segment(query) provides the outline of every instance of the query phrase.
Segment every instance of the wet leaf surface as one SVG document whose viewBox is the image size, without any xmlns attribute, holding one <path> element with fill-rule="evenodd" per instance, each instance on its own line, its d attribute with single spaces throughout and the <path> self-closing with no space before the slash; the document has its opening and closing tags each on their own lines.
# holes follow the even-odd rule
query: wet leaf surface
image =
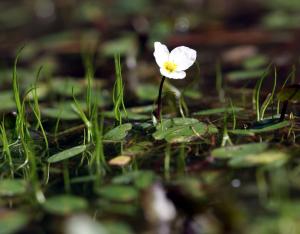
<svg viewBox="0 0 300 234">
<path fill-rule="evenodd" d="M 121 141 L 127 136 L 128 132 L 132 129 L 132 125 L 129 123 L 125 124 L 123 124 L 116 127 L 107 132 L 104 136 L 104 140 L 109 141 Z"/>
<path fill-rule="evenodd" d="M 27 190 L 27 184 L 25 180 L 17 179 L 5 179 L 0 181 L 0 196 L 8 196 L 8 197 L 12 196 L 16 196 L 23 195 Z"/>
<path fill-rule="evenodd" d="M 86 145 L 79 145 L 81 146 L 76 146 L 65 150 L 53 155 L 49 157 L 47 161 L 50 163 L 54 163 L 62 161 L 76 156 L 86 151 L 87 147 Z"/>
<path fill-rule="evenodd" d="M 43 208 L 48 212 L 58 215 L 65 215 L 70 214 L 74 212 L 79 212 L 84 210 L 88 207 L 88 203 L 87 202 L 84 198 L 68 195 L 58 195 L 60 196 L 55 196 L 47 199 L 45 203 L 43 204 Z"/>
</svg>

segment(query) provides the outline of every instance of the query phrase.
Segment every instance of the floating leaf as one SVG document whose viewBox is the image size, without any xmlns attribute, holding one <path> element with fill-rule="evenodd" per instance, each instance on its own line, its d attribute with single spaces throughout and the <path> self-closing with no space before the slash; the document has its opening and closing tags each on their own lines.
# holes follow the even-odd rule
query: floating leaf
<svg viewBox="0 0 300 234">
<path fill-rule="evenodd" d="M 84 87 L 80 81 L 73 79 L 67 78 L 63 77 L 65 78 L 52 79 L 51 82 L 51 88 L 53 91 L 54 92 L 63 96 L 65 96 L 72 97 L 74 93 L 75 96 L 83 92 L 83 89 Z"/>
<path fill-rule="evenodd" d="M 199 116 L 208 115 L 212 115 L 226 113 L 238 112 L 243 110 L 243 108 L 238 107 L 235 107 L 231 108 L 217 108 L 204 110 L 193 113 L 193 115 L 201 115 Z"/>
<path fill-rule="evenodd" d="M 14 109 L 16 107 L 15 102 L 13 97 L 13 93 L 10 91 L 1 91 L 0 94 L 0 103 L 1 103 L 0 107 L 0 111 L 4 111 Z"/>
<path fill-rule="evenodd" d="M 125 223 L 118 222 L 114 221 L 115 222 L 109 222 L 103 223 L 104 227 L 107 229 L 107 233 L 110 234 L 132 234 L 134 233 L 132 229 Z"/>
<path fill-rule="evenodd" d="M 16 196 L 21 195 L 25 193 L 27 189 L 26 186 L 26 181 L 25 181 L 21 179 L 2 179 L 4 180 L 0 180 L 0 196 Z"/>
<path fill-rule="evenodd" d="M 203 95 L 198 91 L 200 90 L 186 89 L 183 94 L 184 96 L 192 99 L 200 99 Z"/>
<path fill-rule="evenodd" d="M 46 201 L 43 205 L 44 209 L 50 213 L 61 215 L 64 215 L 79 211 L 81 211 L 87 208 L 88 204 L 86 200 L 80 197 L 68 195 L 61 195 L 53 197 L 52 197 L 46 200 Z"/>
<path fill-rule="evenodd" d="M 248 79 L 257 79 L 266 71 L 262 70 L 245 70 L 241 71 L 234 71 L 227 74 L 228 80 L 233 81 L 242 81 Z"/>
<path fill-rule="evenodd" d="M 131 159 L 131 157 L 129 156 L 124 155 L 120 155 L 120 156 L 115 157 L 110 160 L 109 159 L 109 163 L 108 161 L 109 165 L 114 166 L 121 166 L 119 167 L 125 166 L 130 163 Z"/>
<path fill-rule="evenodd" d="M 101 49 L 104 55 L 108 56 L 112 56 L 116 54 L 124 55 L 135 50 L 135 38 L 130 35 L 118 39 L 109 41 L 103 44 Z"/>
<path fill-rule="evenodd" d="M 42 108 L 41 111 L 44 116 L 56 119 L 67 120 L 75 120 L 80 119 L 80 117 L 75 111 L 70 109 L 52 108 Z"/>
<path fill-rule="evenodd" d="M 101 210 L 108 213 L 113 214 L 129 215 L 130 216 L 136 215 L 137 210 L 138 210 L 136 205 L 135 204 L 127 203 L 117 203 L 113 201 L 101 199 L 101 200 L 98 201 L 98 204 Z M 117 233 L 119 233 L 118 231 Z"/>
<path fill-rule="evenodd" d="M 3 234 L 13 234 L 20 230 L 25 226 L 27 225 L 29 220 L 28 215 L 21 212 L 13 211 L 7 211 L 3 210 L 1 211 L 0 212 L 0 233 Z"/>
<path fill-rule="evenodd" d="M 104 136 L 104 140 L 109 141 L 122 141 L 127 135 L 129 130 L 131 130 L 132 126 L 132 124 L 128 123 L 124 124 L 123 124 L 116 127 L 107 132 Z"/>
<path fill-rule="evenodd" d="M 161 140 L 164 139 L 169 142 L 173 143 L 184 142 L 189 142 L 196 138 L 197 138 L 207 133 L 216 133 L 218 132 L 217 128 L 213 125 L 209 125 L 198 121 L 197 119 L 187 118 L 173 118 L 175 119 L 171 119 L 163 121 L 162 124 L 158 124 L 156 132 L 153 133 L 153 137 L 157 140 Z"/>
<path fill-rule="evenodd" d="M 243 61 L 243 66 L 247 69 L 256 69 L 267 65 L 269 61 L 268 57 L 264 55 L 260 54 L 259 54 L 252 57 L 248 58 Z"/>
<path fill-rule="evenodd" d="M 121 115 L 123 119 L 124 118 L 131 120 L 148 120 L 150 119 L 150 115 L 140 114 L 129 111 L 128 110 L 126 115 L 124 112 L 125 111 L 121 111 Z M 113 111 L 108 111 L 104 112 L 104 117 L 113 118 L 114 120 L 115 116 L 115 115 Z"/>
<path fill-rule="evenodd" d="M 120 184 L 128 184 L 132 183 L 133 184 L 139 189 L 143 189 L 149 187 L 154 181 L 156 177 L 154 173 L 151 171 L 139 170 L 141 171 L 135 171 L 126 173 L 122 175 L 114 177 L 112 181 L 113 183 Z"/>
<path fill-rule="evenodd" d="M 134 200 L 138 198 L 138 192 L 134 187 L 122 185 L 108 185 L 98 189 L 98 194 L 103 198 L 115 201 L 124 202 L 126 202 Z"/>
<path fill-rule="evenodd" d="M 152 142 L 148 141 L 142 141 L 144 142 L 139 142 L 135 143 L 131 146 L 128 148 L 124 149 L 123 153 L 127 155 L 131 155 L 134 156 L 143 154 L 151 149 L 152 144 L 153 146 Z"/>
<path fill-rule="evenodd" d="M 281 10 L 276 11 L 273 11 L 263 17 L 262 22 L 263 25 L 268 28 L 273 29 L 278 29 L 276 30 L 285 29 L 294 29 L 299 27 L 300 16 L 297 13 L 293 14 L 290 12 L 285 12 L 280 9 Z M 291 1 L 287 1 L 287 2 L 291 7 Z M 288 34 L 286 37 L 288 38 Z M 271 2 L 273 1 L 268 1 Z M 293 1 L 296 2 L 298 1 Z"/>
<path fill-rule="evenodd" d="M 261 143 L 254 143 L 239 145 L 225 147 L 221 147 L 213 150 L 211 153 L 212 156 L 216 158 L 229 158 L 243 156 L 250 154 L 255 154 L 260 153 L 264 151 L 268 148 L 268 143 L 263 142 Z"/>
<path fill-rule="evenodd" d="M 229 165 L 232 167 L 247 167 L 258 166 L 267 165 L 273 167 L 278 167 L 283 165 L 288 159 L 289 158 L 287 154 L 283 152 L 272 150 L 268 151 L 267 151 L 260 153 L 252 153 L 235 157 L 234 157 L 229 161 Z"/>
<path fill-rule="evenodd" d="M 263 128 L 257 129 L 243 129 L 227 130 L 231 133 L 239 135 L 255 135 L 257 133 L 261 133 L 273 131 L 286 127 L 290 125 L 290 122 L 288 121 L 281 121 L 283 122 L 279 122 L 270 126 L 268 126 Z"/>
<path fill-rule="evenodd" d="M 76 183 L 85 183 L 93 181 L 97 178 L 96 177 L 95 175 L 91 175 L 89 176 L 85 176 L 75 177 L 70 180 L 70 182 L 75 184 Z"/>
<path fill-rule="evenodd" d="M 63 151 L 53 155 L 50 157 L 49 157 L 47 161 L 50 163 L 54 163 L 62 161 L 73 157 L 78 155 L 79 154 L 83 153 L 86 150 L 87 146 L 85 145 L 79 145 L 81 146 L 76 146 Z"/>
<path fill-rule="evenodd" d="M 158 94 L 157 93 L 157 86 L 150 84 L 145 84 L 137 87 L 136 92 L 137 95 L 139 99 L 148 101 L 152 101 L 156 99 Z"/>
</svg>

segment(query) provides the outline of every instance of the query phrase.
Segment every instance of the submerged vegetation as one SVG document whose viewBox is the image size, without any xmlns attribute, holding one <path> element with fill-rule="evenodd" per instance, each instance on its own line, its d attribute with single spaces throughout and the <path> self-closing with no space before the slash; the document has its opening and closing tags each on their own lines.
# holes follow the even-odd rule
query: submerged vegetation
<svg viewBox="0 0 300 234">
<path fill-rule="evenodd" d="M 0 234 L 44 233 L 89 234 L 177 233 L 198 234 L 252 234 L 256 233 L 273 234 L 297 233 L 300 228 L 298 210 L 300 206 L 299 159 L 300 148 L 299 107 L 300 87 L 297 79 L 299 75 L 299 50 L 289 57 L 272 58 L 273 54 L 245 45 L 230 50 L 224 43 L 225 52 L 210 57 L 214 48 L 204 49 L 202 43 L 211 43 L 198 35 L 190 35 L 189 40 L 175 34 L 174 39 L 164 40 L 176 49 L 169 52 L 165 45 L 156 42 L 154 55 L 153 42 L 160 38 L 168 24 L 162 19 L 154 29 L 149 29 L 147 37 L 149 44 L 145 44 L 141 27 L 137 22 L 133 23 L 138 37 L 126 34 L 101 44 L 98 40 L 75 44 L 73 32 L 60 33 L 27 44 L 12 55 L 10 64 L 0 69 L 0 205 Z M 285 20 L 273 22 L 271 12 L 261 20 L 265 27 L 283 26 Z M 294 46 L 287 36 L 275 35 L 276 42 L 286 49 Z M 81 8 L 82 12 L 86 8 L 98 17 L 98 13 L 92 4 Z M 123 7 L 135 15 L 134 2 Z M 232 38 L 226 31 L 219 33 L 220 39 Z M 95 32 L 87 31 L 87 38 L 95 39 Z M 185 21 L 179 18 L 176 27 L 183 27 Z M 247 40 L 242 35 L 237 39 L 252 41 L 249 33 Z M 296 16 L 273 12 L 287 18 Z M 196 49 L 175 46 L 186 44 Z M 267 6 L 272 10 L 274 6 L 269 0 Z M 57 55 L 48 55 L 48 51 L 56 51 Z M 261 37 L 253 36 L 263 44 Z M 278 5 L 288 7 L 279 0 Z M 31 58 L 42 55 L 41 60 Z M 90 20 L 91 15 L 86 15 L 86 21 Z M 183 72 L 190 67 L 189 72 Z"/>
</svg>

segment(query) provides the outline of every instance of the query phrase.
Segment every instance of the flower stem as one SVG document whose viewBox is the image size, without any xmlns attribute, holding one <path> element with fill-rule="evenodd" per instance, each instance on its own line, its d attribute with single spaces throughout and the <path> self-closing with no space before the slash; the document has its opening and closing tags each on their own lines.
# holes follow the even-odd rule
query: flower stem
<svg viewBox="0 0 300 234">
<path fill-rule="evenodd" d="M 159 122 L 161 117 L 162 101 L 162 90 L 165 79 L 165 76 L 163 76 L 161 80 L 160 87 L 159 86 L 159 91 L 157 101 L 157 107 L 156 111 L 155 116 Z"/>
<path fill-rule="evenodd" d="M 288 105 L 288 100 L 286 100 L 285 102 L 284 100 L 283 106 L 281 110 L 280 120 L 278 121 L 282 122 L 284 120 Z"/>
</svg>

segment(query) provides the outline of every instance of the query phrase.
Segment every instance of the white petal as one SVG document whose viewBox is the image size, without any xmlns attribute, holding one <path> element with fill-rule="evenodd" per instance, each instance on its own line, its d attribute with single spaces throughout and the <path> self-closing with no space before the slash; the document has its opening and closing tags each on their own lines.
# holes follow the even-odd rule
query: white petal
<svg viewBox="0 0 300 234">
<path fill-rule="evenodd" d="M 196 59 L 197 54 L 196 51 L 190 48 L 183 46 L 179 46 L 181 47 L 177 47 L 171 51 L 169 58 L 170 62 L 171 61 L 178 65 L 177 66 L 176 70 L 178 71 L 182 71 L 187 69 L 191 66 L 192 66 Z"/>
<path fill-rule="evenodd" d="M 187 74 L 183 71 L 177 71 L 171 72 L 171 73 L 166 70 L 163 68 L 161 68 L 160 71 L 160 73 L 164 76 L 168 78 L 175 79 L 184 79 L 186 75 Z"/>
<path fill-rule="evenodd" d="M 159 42 L 155 42 L 154 45 L 154 52 L 153 54 L 155 58 L 156 62 L 157 63 L 159 67 L 163 67 L 163 65 L 167 60 L 168 62 L 169 56 L 169 51 L 167 47 L 163 44 Z"/>
</svg>

